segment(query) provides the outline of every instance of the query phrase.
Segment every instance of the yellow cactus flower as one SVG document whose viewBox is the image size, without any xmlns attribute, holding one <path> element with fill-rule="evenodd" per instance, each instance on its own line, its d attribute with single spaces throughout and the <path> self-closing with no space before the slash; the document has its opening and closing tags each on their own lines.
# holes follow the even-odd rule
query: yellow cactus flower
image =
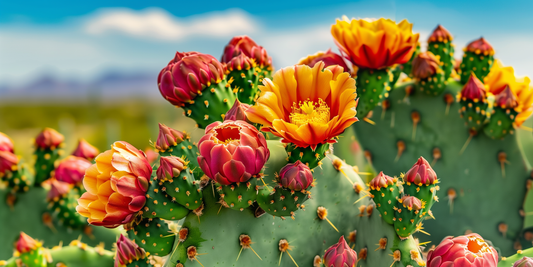
<svg viewBox="0 0 533 267">
<path fill-rule="evenodd" d="M 305 65 L 299 65 L 287 67 L 276 72 L 272 80 L 264 78 L 264 86 L 260 86 L 261 94 L 256 104 L 246 111 L 249 120 L 261 124 L 264 131 L 270 131 L 275 135 L 281 137 L 283 142 L 292 143 L 299 147 L 310 147 L 314 150 L 318 144 L 331 143 L 335 142 L 335 137 L 342 133 L 345 129 L 358 120 L 355 116 L 357 103 L 356 99 L 355 80 L 337 65 L 324 68 L 324 62 L 320 61 L 312 67 Z"/>
<path fill-rule="evenodd" d="M 382 18 L 377 20 L 371 21 L 363 19 L 352 19 L 351 21 L 339 20 L 331 27 L 331 32 L 337 45 L 343 54 L 352 61 L 352 63 L 360 68 L 381 69 L 397 64 L 402 64 L 408 62 L 416 48 L 419 38 L 419 34 L 412 33 L 412 24 L 405 20 L 397 23 L 389 19 Z"/>
</svg>

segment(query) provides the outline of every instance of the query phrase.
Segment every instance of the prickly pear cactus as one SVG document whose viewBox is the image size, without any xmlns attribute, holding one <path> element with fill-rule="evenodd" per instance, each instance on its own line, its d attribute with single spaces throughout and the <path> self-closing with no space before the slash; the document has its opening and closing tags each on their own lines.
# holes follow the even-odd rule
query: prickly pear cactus
<svg viewBox="0 0 533 267">
<path fill-rule="evenodd" d="M 520 79 L 516 78 L 511 67 L 503 67 L 500 62 L 492 63 L 493 50 L 483 38 L 468 45 L 461 67 L 461 81 L 466 77 L 464 84 L 454 79 L 448 79 L 444 84 L 443 90 L 434 94 L 424 94 L 427 89 L 420 79 L 416 79 L 416 72 L 426 73 L 432 64 L 413 65 L 414 80 L 397 84 L 391 91 L 386 105 L 374 109 L 370 123 L 357 123 L 350 132 L 346 132 L 336 146 L 336 154 L 351 163 L 355 158 L 352 141 L 358 140 L 368 161 L 377 170 L 382 170 L 386 173 L 398 173 L 403 171 L 419 156 L 427 157 L 440 177 L 447 177 L 440 182 L 437 198 L 442 203 L 433 209 L 434 220 L 425 222 L 425 229 L 432 234 L 429 238 L 435 244 L 448 235 L 461 235 L 472 231 L 480 234 L 501 250 L 502 255 L 509 255 L 522 247 L 530 247 L 532 238 L 529 233 L 526 240 L 528 213 L 524 212 L 528 202 L 524 205 L 525 190 L 515 190 L 525 186 L 531 170 L 515 134 L 532 111 L 533 93 L 528 78 Z M 501 203 L 505 203 L 506 208 L 500 209 Z M 472 48 L 476 45 L 480 46 L 478 51 Z M 430 37 L 430 45 L 435 41 Z"/>
</svg>

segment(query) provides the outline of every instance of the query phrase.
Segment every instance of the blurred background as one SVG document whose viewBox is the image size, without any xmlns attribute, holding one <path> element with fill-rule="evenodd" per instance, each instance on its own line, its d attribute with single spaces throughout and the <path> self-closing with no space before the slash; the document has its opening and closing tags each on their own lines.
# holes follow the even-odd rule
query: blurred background
<svg viewBox="0 0 533 267">
<path fill-rule="evenodd" d="M 343 15 L 359 18 L 375 18 L 384 17 L 398 20 L 407 19 L 414 24 L 414 31 L 421 34 L 420 42 L 424 45 L 430 32 L 440 23 L 453 34 L 458 58 L 462 56 L 462 46 L 483 35 L 496 49 L 496 56 L 506 65 L 512 65 L 518 75 L 533 75 L 533 1 L 426 1 L 386 0 L 358 1 L 173 1 L 60 1 L 4 1 L 0 2 L 0 129 L 15 139 L 18 153 L 29 157 L 32 138 L 44 127 L 54 127 L 66 136 L 68 153 L 75 147 L 78 138 L 82 137 L 102 150 L 106 150 L 113 141 L 125 140 L 140 148 L 144 148 L 157 138 L 157 123 L 161 122 L 177 129 L 189 131 L 194 136 L 202 135 L 202 131 L 194 128 L 194 123 L 182 116 L 182 111 L 173 107 L 160 96 L 156 82 L 157 75 L 177 51 L 199 51 L 219 58 L 227 42 L 235 35 L 249 35 L 269 52 L 277 69 L 294 64 L 303 56 L 331 48 L 337 52 L 330 33 L 330 25 Z"/>
</svg>

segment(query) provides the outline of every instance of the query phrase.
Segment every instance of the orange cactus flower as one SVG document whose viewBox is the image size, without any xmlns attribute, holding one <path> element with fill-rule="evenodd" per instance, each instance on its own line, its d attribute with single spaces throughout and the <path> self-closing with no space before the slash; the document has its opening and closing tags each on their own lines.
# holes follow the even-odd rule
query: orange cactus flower
<svg viewBox="0 0 533 267">
<path fill-rule="evenodd" d="M 403 64 L 408 62 L 416 48 L 419 38 L 419 34 L 412 33 L 412 24 L 405 20 L 397 23 L 389 19 L 382 18 L 377 20 L 371 21 L 363 19 L 352 19 L 351 21 L 339 20 L 331 27 L 331 32 L 337 45 L 343 54 L 352 61 L 352 63 L 360 68 L 381 69 L 397 64 Z"/>
<path fill-rule="evenodd" d="M 111 148 L 95 158 L 96 163 L 87 169 L 83 182 L 86 191 L 78 201 L 77 211 L 83 216 L 88 218 L 88 222 L 94 225 L 103 226 L 113 228 L 123 224 L 129 223 L 134 218 L 136 213 L 143 207 L 146 201 L 145 194 L 148 188 L 152 169 L 145 154 L 128 143 L 121 141 L 114 143 Z"/>
<path fill-rule="evenodd" d="M 249 120 L 261 124 L 263 131 L 270 131 L 275 135 L 281 137 L 283 142 L 292 143 L 299 147 L 309 147 L 315 149 L 318 144 L 331 143 L 336 142 L 334 138 L 340 134 L 348 127 L 358 120 L 355 116 L 357 107 L 355 80 L 350 75 L 337 66 L 324 68 L 324 62 L 319 62 L 312 67 L 304 65 L 291 66 L 280 70 L 275 73 L 272 80 L 264 79 L 264 86 L 260 86 L 261 94 L 256 104 L 246 111 Z"/>
<path fill-rule="evenodd" d="M 518 78 L 515 76 L 513 67 L 509 66 L 504 67 L 502 63 L 496 59 L 488 75 L 485 77 L 484 82 L 487 91 L 496 96 L 503 92 L 508 85 L 514 95 L 518 103 L 517 107 L 515 109 L 518 113 L 515 120 L 515 125 L 518 126 L 522 125 L 525 120 L 533 113 L 533 88 L 530 84 L 530 78 L 526 77 Z"/>
</svg>

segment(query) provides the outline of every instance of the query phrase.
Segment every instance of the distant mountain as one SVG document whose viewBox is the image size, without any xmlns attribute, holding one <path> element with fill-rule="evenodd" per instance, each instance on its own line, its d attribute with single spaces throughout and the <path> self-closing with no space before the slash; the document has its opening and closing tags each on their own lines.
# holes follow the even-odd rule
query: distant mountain
<svg viewBox="0 0 533 267">
<path fill-rule="evenodd" d="M 18 101 L 23 100 L 35 102 L 49 101 L 50 102 L 79 101 L 97 100 L 106 101 L 135 98 L 140 98 L 152 101 L 155 100 L 163 100 L 157 88 L 157 74 L 145 73 L 130 73 L 108 72 L 94 80 L 89 82 L 84 82 L 69 80 L 62 80 L 50 75 L 44 75 L 19 86 L 14 86 L 7 84 L 0 85 L 0 102 L 9 101 Z"/>
</svg>

